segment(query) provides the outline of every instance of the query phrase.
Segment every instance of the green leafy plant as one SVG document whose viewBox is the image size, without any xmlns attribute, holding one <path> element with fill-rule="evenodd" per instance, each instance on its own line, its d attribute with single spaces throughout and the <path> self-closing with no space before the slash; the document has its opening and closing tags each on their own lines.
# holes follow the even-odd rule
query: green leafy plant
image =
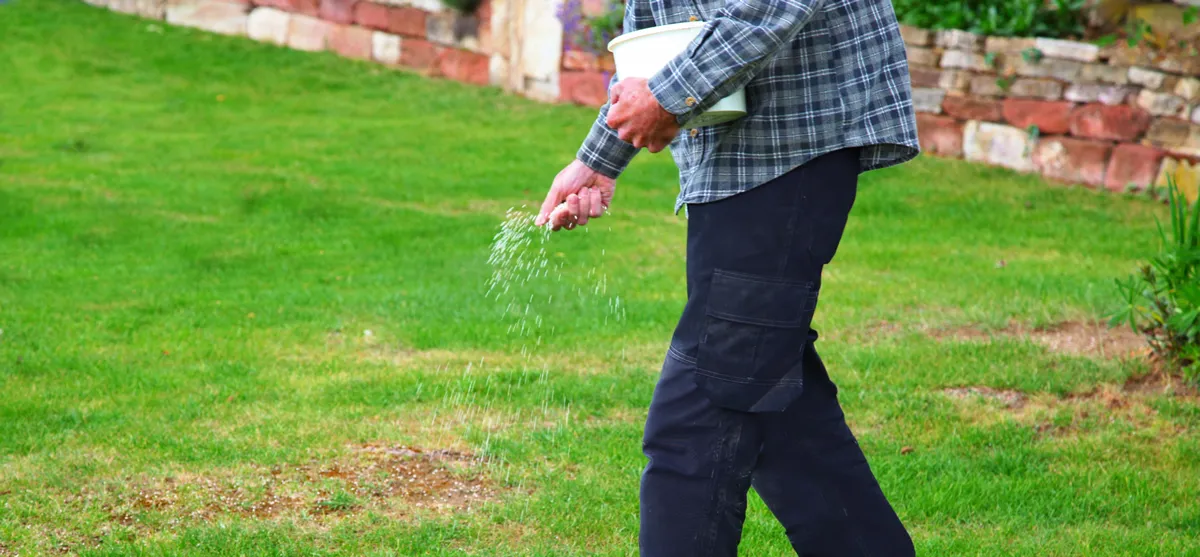
<svg viewBox="0 0 1200 557">
<path fill-rule="evenodd" d="M 1183 370 L 1185 376 L 1194 381 L 1200 381 L 1200 202 L 1189 206 L 1185 196 L 1178 189 L 1173 180 L 1169 179 L 1167 188 L 1170 213 L 1170 232 L 1165 231 L 1160 223 L 1161 250 L 1126 280 L 1116 282 L 1123 299 L 1122 308 L 1112 315 L 1111 324 L 1115 326 L 1126 324 L 1146 337 L 1154 353 L 1167 362 Z"/>
<path fill-rule="evenodd" d="M 1030 47 L 1021 52 L 1022 57 L 1027 62 L 1033 64 L 1039 63 L 1044 57 L 1044 53 L 1039 49 Z"/>
<path fill-rule="evenodd" d="M 997 87 L 1006 92 L 1011 88 L 1014 82 L 1014 79 L 1010 77 L 1001 77 L 996 79 L 996 83 Z"/>
<path fill-rule="evenodd" d="M 483 0 L 441 0 L 442 4 L 465 14 L 470 14 L 475 12 L 481 4 Z"/>
<path fill-rule="evenodd" d="M 954 0 L 934 2 L 923 0 L 894 0 L 893 4 L 898 16 L 904 23 L 925 28 L 948 29 L 960 29 L 987 35 L 1000 36 L 1033 36 L 1062 37 L 1080 35 L 1084 32 L 1084 19 L 1082 10 L 1086 0 L 1057 0 L 1047 3 L 1042 0 Z"/>
</svg>

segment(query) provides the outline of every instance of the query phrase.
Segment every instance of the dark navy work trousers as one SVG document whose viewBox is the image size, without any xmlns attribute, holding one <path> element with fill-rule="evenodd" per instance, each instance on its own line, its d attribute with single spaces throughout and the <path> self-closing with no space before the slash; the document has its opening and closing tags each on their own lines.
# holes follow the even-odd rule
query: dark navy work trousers
<svg viewBox="0 0 1200 557">
<path fill-rule="evenodd" d="M 731 557 L 737 555 L 749 488 L 753 486 L 782 525 L 798 556 L 913 556 L 912 541 L 881 490 L 842 414 L 835 387 L 813 346 L 818 334 L 809 326 L 817 303 L 822 267 L 833 259 L 855 197 L 859 170 L 858 150 L 847 149 L 822 156 L 767 184 L 717 202 L 689 205 L 687 260 L 688 299 L 653 396 L 645 429 L 644 451 L 649 461 L 642 478 L 640 547 L 642 557 Z"/>
</svg>

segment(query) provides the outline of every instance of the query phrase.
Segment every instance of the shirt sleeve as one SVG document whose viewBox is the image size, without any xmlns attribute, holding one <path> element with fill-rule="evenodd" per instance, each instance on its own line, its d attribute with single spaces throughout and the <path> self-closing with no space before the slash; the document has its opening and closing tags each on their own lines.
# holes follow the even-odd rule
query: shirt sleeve
<svg viewBox="0 0 1200 557">
<path fill-rule="evenodd" d="M 785 45 L 790 42 L 820 9 L 825 0 L 729 0 L 706 25 L 684 53 L 680 54 L 649 80 L 650 90 L 665 110 L 676 115 L 679 122 L 684 123 L 708 109 L 725 97 L 747 84 L 764 64 Z"/>
<path fill-rule="evenodd" d="M 577 158 L 590 168 L 604 175 L 615 179 L 623 172 L 638 151 L 635 147 L 619 138 L 616 131 L 609 127 L 606 122 L 610 103 L 606 102 L 600 109 L 598 117 L 592 126 L 577 154 Z M 643 5 L 647 0 L 632 0 L 626 3 L 623 21 L 623 32 L 628 33 L 654 25 L 653 17 Z M 609 91 L 617 81 L 615 73 L 608 84 Z"/>
</svg>

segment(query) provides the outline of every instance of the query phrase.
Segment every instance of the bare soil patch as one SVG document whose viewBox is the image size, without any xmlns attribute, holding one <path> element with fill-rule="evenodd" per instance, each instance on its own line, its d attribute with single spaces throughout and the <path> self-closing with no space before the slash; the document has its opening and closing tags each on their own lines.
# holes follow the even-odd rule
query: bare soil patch
<svg viewBox="0 0 1200 557">
<path fill-rule="evenodd" d="M 1149 354 L 1149 347 L 1144 337 L 1125 327 L 1110 328 L 1104 323 L 1076 321 L 1068 321 L 1048 327 L 1029 328 L 1018 325 L 1011 325 L 1001 330 L 987 331 L 974 327 L 962 327 L 930 331 L 935 338 L 973 341 L 988 340 L 998 337 L 1009 337 L 1026 338 L 1044 346 L 1052 352 L 1081 356 L 1108 358 L 1119 358 Z"/>
</svg>

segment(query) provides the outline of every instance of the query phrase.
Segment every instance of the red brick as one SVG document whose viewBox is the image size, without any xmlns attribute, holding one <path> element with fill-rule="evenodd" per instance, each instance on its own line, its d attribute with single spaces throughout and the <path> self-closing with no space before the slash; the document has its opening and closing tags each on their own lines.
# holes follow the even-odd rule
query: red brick
<svg viewBox="0 0 1200 557">
<path fill-rule="evenodd" d="M 942 74 L 941 70 L 921 67 L 910 67 L 910 74 L 911 86 L 915 88 L 938 88 Z"/>
<path fill-rule="evenodd" d="M 348 24 L 354 22 L 354 11 L 356 0 L 320 0 L 319 9 L 319 17 L 328 21 L 344 24 Z"/>
<path fill-rule="evenodd" d="M 1072 183 L 1081 183 L 1096 186 L 1105 184 L 1105 175 L 1112 147 L 1111 143 L 1058 136 L 1044 138 L 1039 141 L 1033 153 L 1033 161 L 1036 168 L 1043 176 Z"/>
<path fill-rule="evenodd" d="M 1003 101 L 1003 114 L 1006 121 L 1015 127 L 1025 129 L 1031 126 L 1036 126 L 1040 134 L 1050 135 L 1065 134 L 1070 129 L 1069 118 L 1074 105 L 1069 102 L 1010 98 Z"/>
<path fill-rule="evenodd" d="M 407 37 L 426 38 L 426 27 L 428 12 L 413 7 L 394 7 L 389 9 L 386 31 Z"/>
<path fill-rule="evenodd" d="M 563 69 L 575 71 L 594 71 L 598 69 L 598 59 L 596 55 L 591 53 L 572 49 L 564 52 L 562 60 L 562 65 Z"/>
<path fill-rule="evenodd" d="M 329 38 L 329 45 L 332 50 L 345 57 L 367 60 L 372 58 L 372 36 L 373 32 L 363 27 L 343 25 L 334 26 Z"/>
<path fill-rule="evenodd" d="M 402 41 L 401 48 L 400 64 L 406 66 L 414 68 L 423 69 L 433 67 L 443 49 L 440 47 L 422 39 L 406 39 Z"/>
<path fill-rule="evenodd" d="M 564 71 L 559 74 L 560 100 L 585 105 L 598 107 L 604 104 L 608 98 L 607 88 L 608 82 L 603 72 L 597 71 Z"/>
<path fill-rule="evenodd" d="M 995 100 L 960 96 L 947 96 L 943 102 L 942 108 L 944 113 L 955 118 L 963 120 L 974 120 L 998 122 L 1002 120 L 1001 102 Z"/>
<path fill-rule="evenodd" d="M 386 29 L 388 25 L 388 7 L 371 2 L 361 1 L 354 6 L 353 15 L 354 22 L 359 25 L 373 29 L 382 30 Z"/>
<path fill-rule="evenodd" d="M 286 11 L 292 10 L 289 4 L 289 0 L 253 0 L 253 5 L 264 7 L 271 7 Z"/>
<path fill-rule="evenodd" d="M 1110 106 L 1098 103 L 1093 103 L 1075 109 L 1070 118 L 1070 132 L 1075 136 L 1122 141 L 1132 141 L 1140 137 L 1151 125 L 1153 118 L 1149 113 L 1139 108 L 1127 105 Z"/>
<path fill-rule="evenodd" d="M 963 150 L 963 124 L 951 117 L 920 113 L 916 117 L 920 144 L 922 149 L 926 153 L 949 157 L 961 157 Z"/>
<path fill-rule="evenodd" d="M 479 85 L 487 85 L 489 81 L 489 59 L 486 55 L 457 49 L 445 49 L 436 56 L 436 71 L 440 75 L 457 81 Z M 405 49 L 409 48 L 413 41 L 405 40 L 402 46 L 402 57 Z"/>
<path fill-rule="evenodd" d="M 1130 183 L 1143 188 L 1154 182 L 1158 174 L 1161 162 L 1165 154 L 1163 151 L 1150 147 L 1134 144 L 1118 144 L 1113 152 L 1107 169 L 1104 186 L 1110 190 L 1118 192 L 1123 191 Z"/>
<path fill-rule="evenodd" d="M 286 6 L 284 9 L 290 12 L 317 17 L 319 16 L 319 0 L 286 0 Z"/>
</svg>

